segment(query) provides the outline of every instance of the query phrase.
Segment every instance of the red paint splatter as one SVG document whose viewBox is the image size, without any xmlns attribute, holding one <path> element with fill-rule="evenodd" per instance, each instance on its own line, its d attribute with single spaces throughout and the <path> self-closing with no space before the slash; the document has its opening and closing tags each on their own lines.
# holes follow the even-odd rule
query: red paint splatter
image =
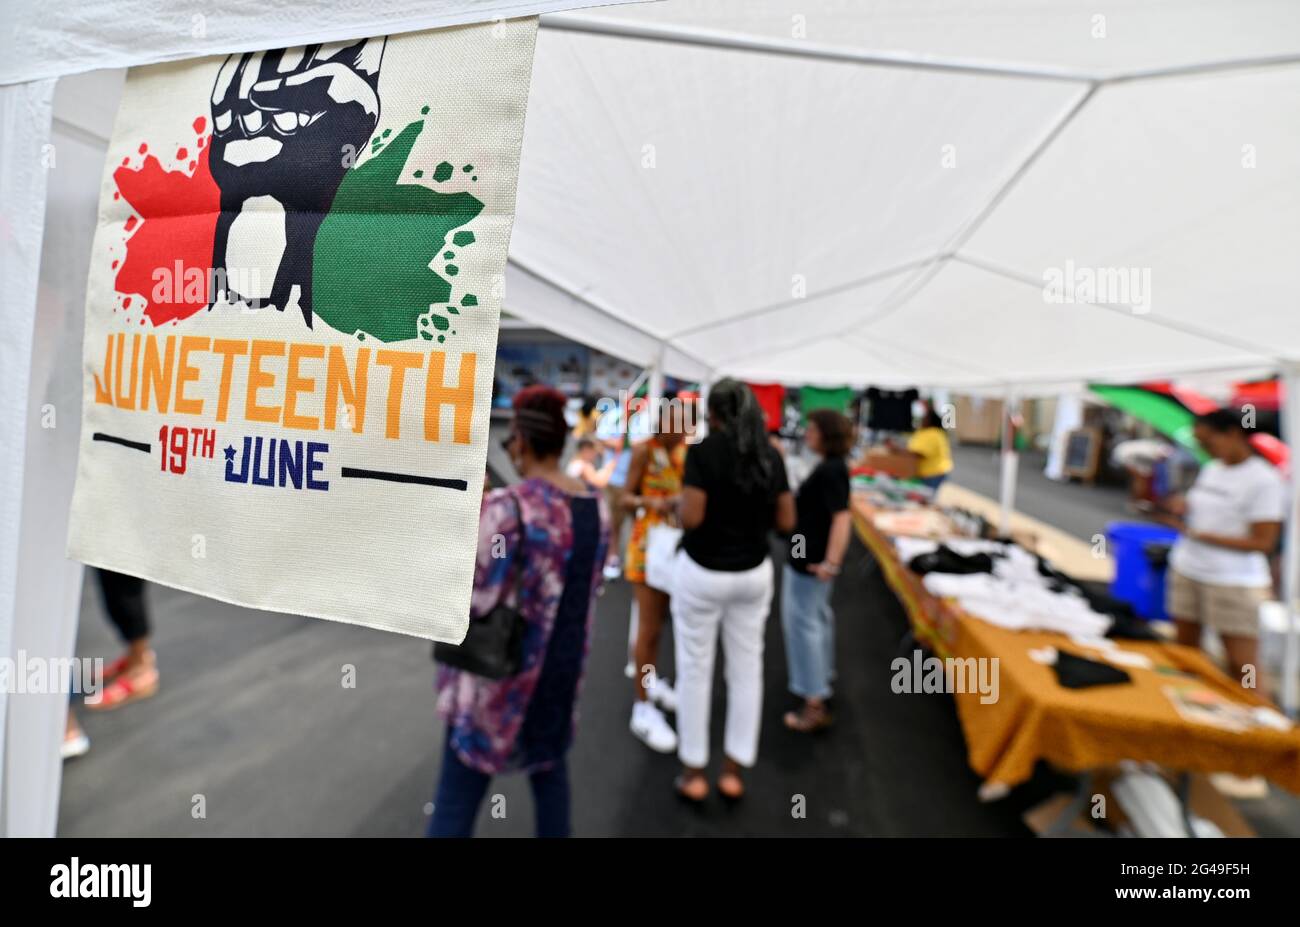
<svg viewBox="0 0 1300 927">
<path fill-rule="evenodd" d="M 206 127 L 206 120 L 204 116 L 199 116 L 194 121 L 192 125 L 193 131 L 198 135 L 204 135 Z"/>
<path fill-rule="evenodd" d="M 130 308 L 132 301 L 132 297 L 128 296 L 123 299 L 123 308 Z"/>
<path fill-rule="evenodd" d="M 141 143 L 138 149 L 138 152 L 143 155 L 147 152 L 147 144 Z"/>
<path fill-rule="evenodd" d="M 188 158 L 188 150 L 184 147 L 182 147 L 177 150 L 176 156 L 176 160 L 184 160 Z"/>
<path fill-rule="evenodd" d="M 200 137 L 197 142 L 197 147 L 201 149 L 205 147 L 206 141 L 206 137 Z"/>
<path fill-rule="evenodd" d="M 214 243 L 216 217 L 220 209 L 219 191 L 209 170 L 207 149 L 199 155 L 192 174 L 165 170 L 157 159 L 149 155 L 138 169 L 118 168 L 113 177 L 123 196 L 139 216 L 138 229 L 126 242 L 127 254 L 116 277 L 115 288 L 121 294 L 139 294 L 150 298 L 143 312 L 154 325 L 185 318 L 206 307 L 206 301 L 185 301 L 186 277 L 192 279 L 195 270 L 202 274 L 205 296 Z M 155 268 L 167 273 L 171 284 L 170 300 L 152 300 L 158 282 L 154 277 Z M 135 215 L 125 224 L 128 232 L 138 224 Z"/>
</svg>

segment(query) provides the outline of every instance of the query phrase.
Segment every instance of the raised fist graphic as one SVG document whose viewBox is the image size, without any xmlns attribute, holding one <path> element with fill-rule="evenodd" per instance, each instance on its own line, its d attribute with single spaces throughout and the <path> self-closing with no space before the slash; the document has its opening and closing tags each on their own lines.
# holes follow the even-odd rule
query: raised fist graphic
<svg viewBox="0 0 1300 927">
<path fill-rule="evenodd" d="M 312 269 L 315 238 L 345 173 L 374 130 L 379 119 L 378 77 L 386 39 L 380 36 L 349 44 L 333 43 L 229 56 L 220 69 L 211 96 L 213 131 L 210 156 L 210 171 L 220 190 L 221 212 L 217 223 L 212 268 L 226 284 L 214 283 L 209 299 L 215 301 L 217 288 L 226 289 L 231 302 L 241 299 L 259 307 L 263 300 L 234 292 L 226 256 L 233 225 L 252 197 L 271 197 L 283 207 L 285 245 L 267 302 L 283 312 L 298 287 L 298 304 L 309 328 L 312 324 Z M 262 238 L 252 248 L 276 247 Z"/>
</svg>

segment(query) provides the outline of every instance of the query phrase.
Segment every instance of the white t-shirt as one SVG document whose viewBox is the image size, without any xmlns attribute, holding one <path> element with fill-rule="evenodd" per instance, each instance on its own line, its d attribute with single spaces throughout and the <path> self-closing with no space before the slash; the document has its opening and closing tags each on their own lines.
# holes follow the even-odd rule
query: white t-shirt
<svg viewBox="0 0 1300 927">
<path fill-rule="evenodd" d="M 1186 525 L 1189 532 L 1201 532 L 1230 537 L 1248 538 L 1252 522 L 1284 522 L 1287 512 L 1286 487 L 1276 469 L 1261 458 L 1253 456 L 1234 466 L 1215 460 L 1204 464 L 1187 495 Z M 1262 553 L 1233 550 L 1184 537 L 1177 540 L 1170 557 L 1170 565 L 1185 577 L 1214 585 L 1264 587 L 1272 584 L 1266 556 Z"/>
</svg>

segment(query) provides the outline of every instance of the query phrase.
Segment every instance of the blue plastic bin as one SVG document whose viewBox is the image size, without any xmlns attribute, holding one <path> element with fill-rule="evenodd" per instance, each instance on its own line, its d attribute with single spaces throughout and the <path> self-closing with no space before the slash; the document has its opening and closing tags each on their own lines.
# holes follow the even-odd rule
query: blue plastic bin
<svg viewBox="0 0 1300 927">
<path fill-rule="evenodd" d="M 1143 523 L 1113 522 L 1108 525 L 1106 534 L 1109 550 L 1115 562 L 1115 576 L 1110 588 L 1111 595 L 1130 604 L 1138 615 L 1147 620 L 1163 620 L 1167 618 L 1165 607 L 1165 569 L 1152 563 L 1146 548 L 1152 544 L 1172 545 L 1178 537 L 1178 532 L 1168 527 Z"/>
</svg>

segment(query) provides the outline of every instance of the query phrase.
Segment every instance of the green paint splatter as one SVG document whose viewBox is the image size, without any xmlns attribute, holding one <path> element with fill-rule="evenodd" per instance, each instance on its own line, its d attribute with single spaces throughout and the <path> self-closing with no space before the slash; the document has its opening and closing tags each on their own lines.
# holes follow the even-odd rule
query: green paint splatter
<svg viewBox="0 0 1300 927">
<path fill-rule="evenodd" d="M 434 312 L 431 317 L 434 327 L 439 331 L 448 331 L 450 324 L 448 319 Z"/>
<path fill-rule="evenodd" d="M 434 179 L 439 182 L 443 182 L 451 177 L 453 170 L 452 164 L 444 161 L 437 165 L 433 175 Z"/>
<path fill-rule="evenodd" d="M 463 247 L 473 243 L 476 239 L 472 231 L 465 230 L 456 232 L 453 236 L 453 243 L 459 247 Z"/>
<path fill-rule="evenodd" d="M 427 266 L 431 255 L 439 251 L 451 232 L 476 218 L 484 204 L 467 192 L 444 194 L 420 185 L 398 183 L 411 151 L 425 124 L 417 120 L 406 127 L 389 143 L 383 153 L 347 172 L 317 235 L 314 254 L 313 299 L 315 314 L 332 328 L 347 333 L 369 334 L 385 343 L 418 337 L 418 319 L 428 313 L 431 304 L 450 302 L 452 284 Z"/>
<path fill-rule="evenodd" d="M 465 294 L 461 300 L 461 305 L 465 307 L 472 307 L 478 305 L 477 297 L 473 294 Z"/>
<path fill-rule="evenodd" d="M 415 178 L 422 178 L 424 173 L 423 170 L 417 170 L 412 173 Z"/>
<path fill-rule="evenodd" d="M 466 165 L 461 169 L 466 173 L 470 173 L 474 170 L 472 165 Z"/>
<path fill-rule="evenodd" d="M 427 105 L 422 107 L 420 111 L 422 115 L 427 115 L 431 109 Z"/>
<path fill-rule="evenodd" d="M 455 252 L 449 250 L 445 251 L 443 255 L 444 259 L 449 260 L 453 259 L 455 256 Z"/>
<path fill-rule="evenodd" d="M 456 265 L 448 264 L 445 268 L 446 273 L 450 276 L 456 276 L 458 273 L 458 268 Z"/>
</svg>

